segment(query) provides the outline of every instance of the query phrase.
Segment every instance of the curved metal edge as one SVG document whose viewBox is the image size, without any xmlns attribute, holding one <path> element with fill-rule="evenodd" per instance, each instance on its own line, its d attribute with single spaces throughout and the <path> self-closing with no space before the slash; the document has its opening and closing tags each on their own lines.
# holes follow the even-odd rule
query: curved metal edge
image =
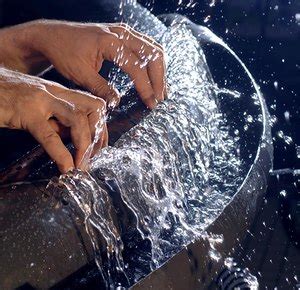
<svg viewBox="0 0 300 290">
<path fill-rule="evenodd" d="M 245 236 L 248 229 L 254 218 L 257 206 L 259 205 L 266 191 L 267 187 L 268 176 L 273 164 L 273 147 L 271 135 L 271 128 L 269 124 L 269 115 L 264 98 L 260 97 L 264 117 L 263 128 L 263 134 L 260 141 L 254 164 L 252 165 L 239 189 L 230 202 L 213 223 L 206 228 L 205 233 L 194 242 L 189 245 L 159 268 L 130 288 L 135 290 L 144 289 L 186 289 L 215 289 L 215 279 L 224 264 L 224 259 L 234 253 L 236 247 Z M 216 238 L 221 238 L 222 242 L 218 243 Z"/>
</svg>

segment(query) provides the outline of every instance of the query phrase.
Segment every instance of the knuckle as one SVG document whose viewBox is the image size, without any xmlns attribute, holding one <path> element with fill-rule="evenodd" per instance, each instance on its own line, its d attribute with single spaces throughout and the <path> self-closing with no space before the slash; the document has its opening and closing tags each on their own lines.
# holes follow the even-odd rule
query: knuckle
<svg viewBox="0 0 300 290">
<path fill-rule="evenodd" d="M 161 64 L 159 65 L 164 65 L 165 61 L 165 58 L 163 50 L 159 49 L 160 48 L 155 48 L 153 51 L 152 57 L 151 61 L 153 62 L 157 62 Z"/>
<path fill-rule="evenodd" d="M 162 61 L 164 58 L 164 52 L 162 48 L 153 44 L 149 44 L 149 43 L 145 46 L 146 48 L 146 52 L 148 56 L 150 56 L 151 59 L 155 60 L 159 59 L 158 60 Z"/>
<path fill-rule="evenodd" d="M 46 131 L 42 133 L 42 139 L 44 143 L 45 144 L 47 145 L 60 138 L 56 132 L 54 131 Z M 38 128 L 36 129 L 40 130 Z M 38 127 L 40 126 L 36 126 Z"/>
<path fill-rule="evenodd" d="M 164 58 L 164 51 L 161 49 L 156 47 L 155 49 L 155 53 L 157 57 L 159 60 L 163 60 Z"/>
<path fill-rule="evenodd" d="M 106 107 L 106 103 L 103 99 L 97 98 L 98 99 L 94 99 L 94 103 L 97 110 L 101 109 L 100 110 L 107 108 Z"/>
<path fill-rule="evenodd" d="M 159 47 L 158 49 L 158 53 L 161 58 L 164 58 L 165 54 L 163 47 Z"/>
<path fill-rule="evenodd" d="M 32 88 L 31 92 L 31 96 L 33 99 L 33 101 L 38 101 L 45 100 L 45 94 L 46 88 L 44 87 L 39 87 L 37 88 Z"/>
<path fill-rule="evenodd" d="M 124 23 L 120 23 L 119 26 L 123 29 L 127 31 L 133 30 L 132 29 L 128 24 Z"/>
<path fill-rule="evenodd" d="M 105 40 L 107 44 L 111 45 L 115 45 L 119 44 L 119 39 L 117 35 L 113 33 L 107 33 L 105 36 Z"/>
<path fill-rule="evenodd" d="M 79 109 L 77 108 L 73 110 L 73 115 L 77 122 L 83 122 L 84 120 L 85 114 Z"/>
<path fill-rule="evenodd" d="M 81 111 L 77 112 L 76 111 L 73 122 L 71 126 L 76 132 L 81 132 L 82 136 L 85 136 L 87 131 L 86 130 L 88 127 L 88 122 L 86 113 L 84 113 Z M 80 133 L 76 133 L 78 134 Z"/>
<path fill-rule="evenodd" d="M 96 82 L 93 86 L 92 91 L 94 94 L 99 95 L 105 94 L 107 90 L 106 86 L 100 82 Z"/>
</svg>

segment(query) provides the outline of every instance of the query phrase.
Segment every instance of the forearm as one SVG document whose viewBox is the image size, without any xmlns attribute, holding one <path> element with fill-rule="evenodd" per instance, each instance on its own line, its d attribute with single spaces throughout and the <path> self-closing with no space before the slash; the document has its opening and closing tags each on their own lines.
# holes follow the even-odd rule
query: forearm
<svg viewBox="0 0 300 290">
<path fill-rule="evenodd" d="M 48 67 L 50 65 L 46 58 L 38 51 L 34 49 L 35 45 L 35 42 L 38 42 L 39 33 L 38 28 L 35 22 L 31 22 L 29 23 L 23 24 L 0 30 L 0 64 L 5 67 L 10 69 L 19 71 L 24 73 L 33 74 L 37 74 Z"/>
</svg>

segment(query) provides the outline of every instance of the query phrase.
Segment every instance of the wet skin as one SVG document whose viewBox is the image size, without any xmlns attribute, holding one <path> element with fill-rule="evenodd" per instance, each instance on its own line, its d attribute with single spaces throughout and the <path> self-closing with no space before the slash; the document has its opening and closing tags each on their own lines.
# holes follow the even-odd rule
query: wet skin
<svg viewBox="0 0 300 290">
<path fill-rule="evenodd" d="M 106 108 L 118 105 L 120 97 L 119 92 L 98 74 L 104 60 L 112 61 L 128 74 L 133 82 L 137 91 L 145 105 L 152 109 L 165 98 L 166 92 L 164 56 L 162 47 L 152 39 L 123 24 L 87 24 L 47 20 L 35 21 L 0 30 L 0 61 L 3 67 L 0 68 L 0 127 L 7 127 L 13 129 L 21 129 L 29 131 L 43 147 L 56 164 L 62 173 L 74 168 L 86 169 L 89 157 L 108 143 L 108 135 L 105 122 Z M 66 78 L 87 89 L 90 93 L 69 89 L 57 83 L 48 81 L 36 76 L 52 66 Z M 65 136 L 70 136 L 76 151 L 74 158 L 61 140 Z"/>
</svg>

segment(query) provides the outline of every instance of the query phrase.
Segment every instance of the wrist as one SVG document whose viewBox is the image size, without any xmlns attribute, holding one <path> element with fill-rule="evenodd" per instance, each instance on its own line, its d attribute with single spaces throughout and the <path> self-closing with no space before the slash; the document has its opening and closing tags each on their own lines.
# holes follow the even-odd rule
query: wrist
<svg viewBox="0 0 300 290">
<path fill-rule="evenodd" d="M 39 72 L 41 68 L 49 65 L 49 64 L 44 56 L 41 52 L 39 48 L 40 42 L 41 44 L 40 37 L 39 28 L 41 25 L 36 21 L 27 23 L 0 30 L 0 63 L 5 67 L 9 69 L 20 71 L 20 72 L 34 74 Z"/>
<path fill-rule="evenodd" d="M 50 20 L 34 20 L 36 21 L 29 22 L 24 24 L 24 30 L 27 30 L 23 37 L 22 42 L 23 47 L 28 49 L 31 53 L 39 53 L 47 58 L 48 51 L 54 47 L 55 47 L 56 42 L 59 38 L 59 28 L 63 26 L 64 21 Z"/>
<path fill-rule="evenodd" d="M 29 22 L 22 25 L 22 29 L 24 33 L 22 38 L 21 39 L 21 43 L 22 47 L 30 53 L 38 53 L 43 54 L 45 40 L 50 37 L 49 32 L 45 31 L 45 26 L 46 20 L 34 20 L 36 21 Z"/>
</svg>

